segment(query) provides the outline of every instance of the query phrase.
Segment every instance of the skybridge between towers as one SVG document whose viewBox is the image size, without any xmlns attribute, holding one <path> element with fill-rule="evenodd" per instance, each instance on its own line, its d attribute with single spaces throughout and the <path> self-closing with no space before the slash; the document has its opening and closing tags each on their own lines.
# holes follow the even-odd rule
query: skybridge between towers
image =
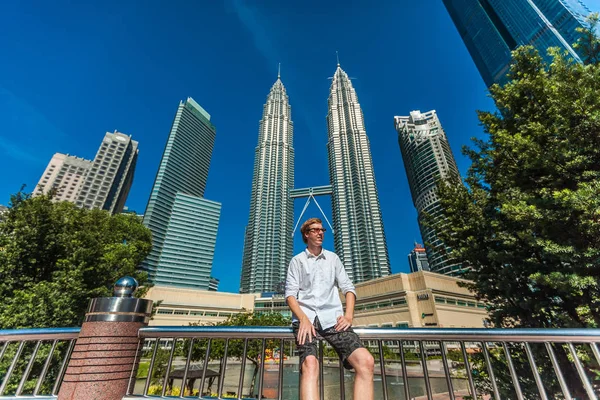
<svg viewBox="0 0 600 400">
<path fill-rule="evenodd" d="M 334 231 L 332 226 L 316 199 L 316 196 L 330 195 L 334 192 L 331 185 L 327 185 L 323 186 L 317 186 L 305 188 L 292 189 L 290 196 L 293 200 L 300 198 L 308 198 L 301 213 L 295 225 L 292 233 L 292 237 L 293 237 L 302 218 L 312 199 L 313 200 L 324 218 L 332 232 Z"/>
</svg>

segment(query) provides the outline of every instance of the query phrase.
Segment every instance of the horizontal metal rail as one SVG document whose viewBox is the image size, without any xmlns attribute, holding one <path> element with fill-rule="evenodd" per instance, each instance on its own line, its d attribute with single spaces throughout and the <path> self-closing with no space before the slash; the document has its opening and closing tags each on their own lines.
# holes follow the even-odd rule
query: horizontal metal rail
<svg viewBox="0 0 600 400">
<path fill-rule="evenodd" d="M 45 340 L 64 340 L 77 339 L 81 328 L 35 328 L 33 329 L 22 329 L 0 330 L 0 342 L 13 341 L 29 341 L 36 340 L 34 341 Z"/>
<path fill-rule="evenodd" d="M 355 328 L 354 331 L 364 340 L 394 340 L 417 341 L 456 341 L 477 342 L 481 341 L 494 342 L 518 342 L 541 343 L 550 342 L 573 343 L 591 343 L 598 342 L 600 337 L 600 329 L 532 329 L 528 328 L 502 329 L 431 328 L 410 328 L 406 329 L 384 328 Z M 286 327 L 256 327 L 252 326 L 238 327 L 195 327 L 159 326 L 142 328 L 138 331 L 140 338 L 176 337 L 181 338 L 204 337 L 241 339 L 248 338 L 275 338 L 293 339 L 293 329 Z"/>
<path fill-rule="evenodd" d="M 589 354 L 600 364 L 600 354 L 596 343 L 600 341 L 600 329 L 512 329 L 412 328 L 406 329 L 384 328 L 356 328 L 355 331 L 363 341 L 375 342 L 376 361 L 382 387 L 376 396 L 385 400 L 402 396 L 408 399 L 418 397 L 411 394 L 407 364 L 414 371 L 415 363 L 420 366 L 421 376 L 425 381 L 423 398 L 432 400 L 436 394 L 430 382 L 433 373 L 447 384 L 447 399 L 468 395 L 474 398 L 489 394 L 498 400 L 508 396 L 501 397 L 497 378 L 501 377 L 512 385 L 518 398 L 524 399 L 534 389 L 536 398 L 548 399 L 542 380 L 542 373 L 554 373 L 564 399 L 572 399 L 570 391 L 574 382 L 565 383 L 564 368 L 571 368 L 570 377 L 577 376 L 589 399 L 597 400 L 597 395 L 574 345 L 587 346 Z M 127 394 L 125 400 L 154 396 L 156 392 L 150 394 L 151 381 L 160 389 L 158 394 L 163 398 L 167 395 L 182 397 L 192 395 L 196 398 L 223 398 L 225 375 L 228 370 L 228 358 L 242 356 L 237 388 L 229 386 L 229 395 L 233 394 L 239 399 L 250 397 L 264 399 L 266 341 L 279 349 L 278 369 L 271 364 L 271 372 L 278 370 L 276 393 L 270 393 L 269 398 L 283 399 L 283 356 L 291 355 L 294 338 L 292 329 L 287 327 L 180 327 L 166 326 L 140 328 L 139 336 L 145 349 L 149 367 L 143 390 Z M 255 383 L 259 393 L 250 392 L 244 398 L 244 373 L 250 340 L 262 344 L 254 352 L 259 361 Z M 169 375 L 176 347 L 190 343 L 186 353 L 180 352 L 179 366 L 185 365 L 180 384 L 175 385 L 173 377 Z M 534 388 L 521 389 L 517 366 L 529 368 L 536 384 Z M 486 369 L 491 393 L 479 393 L 475 378 L 481 368 Z M 200 361 L 201 381 L 195 390 L 186 380 L 190 375 L 190 365 Z M 158 365 L 157 350 L 169 353 L 169 364 L 160 370 L 165 374 L 157 378 L 152 372 Z M 551 363 L 550 371 L 541 371 L 535 358 L 544 356 L 541 352 L 534 353 L 530 344 L 537 344 Z M 327 360 L 323 355 L 322 338 L 318 337 L 321 343 L 319 354 L 320 398 L 324 398 L 323 365 Z M 340 359 L 338 366 L 340 374 L 339 387 L 334 391 L 340 399 L 345 399 L 344 370 Z M 402 376 L 402 394 L 390 392 L 389 380 Z M 433 371 L 428 358 L 432 353 L 442 357 L 444 367 Z M 386 344 L 398 349 L 400 360 L 384 358 Z M 217 391 L 206 390 L 205 378 L 210 375 L 218 379 Z M 237 355 L 231 353 L 232 341 L 243 342 L 243 351 Z M 211 358 L 211 351 L 219 340 L 223 342 L 216 359 Z M 202 349 L 201 355 L 197 352 L 192 361 L 192 347 L 194 343 Z M 558 349 L 571 358 L 566 362 L 555 354 Z M 461 389 L 453 388 L 457 378 L 466 382 Z M 209 371 L 207 365 L 218 361 L 218 371 Z M 451 351 L 460 361 L 447 359 Z M 410 360 L 404 358 L 409 352 L 417 357 Z M 473 354 L 481 356 L 476 367 Z M 504 371 L 498 369 L 498 361 L 505 366 Z M 133 376 L 130 387 L 136 387 Z M 516 359 L 516 353 L 523 354 Z"/>
<path fill-rule="evenodd" d="M 385 400 L 398 397 L 432 399 L 436 394 L 430 380 L 436 378 L 446 382 L 448 399 L 454 399 L 464 395 L 475 397 L 489 394 L 498 399 L 511 397 L 503 394 L 497 379 L 509 382 L 518 398 L 553 398 L 542 377 L 552 373 L 562 399 L 573 400 L 575 386 L 590 399 L 598 400 L 598 389 L 590 379 L 590 361 L 600 363 L 600 352 L 597 345 L 600 340 L 600 329 L 510 329 L 412 328 L 406 329 L 384 328 L 355 328 L 362 341 L 368 341 L 376 359 L 376 398 Z M 141 360 L 148 365 L 148 375 L 139 379 L 132 373 L 129 392 L 124 399 L 184 397 L 192 395 L 196 398 L 229 397 L 233 393 L 239 399 L 244 399 L 244 393 L 262 400 L 270 389 L 269 397 L 285 399 L 284 387 L 297 386 L 297 381 L 289 383 L 289 376 L 284 380 L 284 363 L 288 369 L 295 359 L 284 361 L 284 357 L 295 357 L 293 330 L 288 327 L 177 327 L 145 327 L 139 330 Z M 55 399 L 80 328 L 50 328 L 46 329 L 0 330 L 0 399 Z M 415 394 L 408 378 L 417 366 L 424 381 L 423 392 Z M 340 359 L 335 365 L 339 370 L 339 386 L 335 392 L 340 399 L 344 399 L 344 370 Z M 476 379 L 483 368 L 487 372 L 490 393 L 482 393 Z M 534 386 L 524 387 L 521 375 L 525 366 L 530 370 Z M 319 352 L 320 377 L 323 383 L 323 365 L 332 360 Z M 244 375 L 245 366 L 250 365 L 250 352 L 257 373 Z M 249 378 L 255 385 L 251 394 L 247 388 Z M 435 355 L 444 361 L 433 363 L 429 358 Z M 400 353 L 395 356 L 385 353 L 391 348 Z M 402 386 L 390 387 L 392 379 L 396 384 L 401 379 Z M 461 381 L 465 382 L 459 389 L 455 385 Z M 226 379 L 233 371 L 234 379 Z M 400 388 L 402 394 L 391 391 Z M 267 365 L 268 356 L 274 359 Z M 452 351 L 453 361 L 448 358 Z M 51 377 L 53 382 L 44 382 Z"/>
</svg>

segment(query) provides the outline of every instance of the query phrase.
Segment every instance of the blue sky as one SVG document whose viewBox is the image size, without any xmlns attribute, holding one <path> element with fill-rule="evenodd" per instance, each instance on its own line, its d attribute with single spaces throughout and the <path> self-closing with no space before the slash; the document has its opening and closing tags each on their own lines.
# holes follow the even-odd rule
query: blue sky
<svg viewBox="0 0 600 400">
<path fill-rule="evenodd" d="M 330 80 L 336 68 L 335 51 L 339 51 L 341 65 L 353 79 L 366 120 L 393 273 L 408 271 L 406 256 L 420 235 L 393 124 L 394 115 L 407 115 L 412 110 L 437 110 L 463 175 L 469 163 L 459 152 L 472 136 L 482 137 L 475 110 L 493 110 L 486 88 L 440 0 L 372 2 L 352 0 L 334 1 L 209 1 L 177 0 L 75 1 L 0 1 L 0 168 L 0 204 L 8 204 L 9 196 L 25 184 L 32 190 L 55 151 L 92 159 L 105 132 L 116 130 L 129 134 L 140 143 L 139 160 L 127 207 L 143 213 L 178 103 L 190 95 L 211 114 L 217 135 L 205 197 L 223 204 L 212 275 L 222 280 L 219 290 L 238 292 L 244 230 L 248 217 L 254 152 L 263 105 L 281 62 L 281 76 L 289 94 L 295 128 L 296 188 L 328 184 L 326 112 Z M 321 197 L 318 202 L 331 219 L 329 198 Z M 311 204 L 306 216 L 318 216 L 318 208 Z M 591 9 L 600 9 L 600 0 L 588 1 Z M 297 200 L 295 207 L 297 218 L 305 202 Z M 295 239 L 295 252 L 303 248 L 299 234 Z M 333 248 L 330 236 L 324 244 Z"/>
</svg>

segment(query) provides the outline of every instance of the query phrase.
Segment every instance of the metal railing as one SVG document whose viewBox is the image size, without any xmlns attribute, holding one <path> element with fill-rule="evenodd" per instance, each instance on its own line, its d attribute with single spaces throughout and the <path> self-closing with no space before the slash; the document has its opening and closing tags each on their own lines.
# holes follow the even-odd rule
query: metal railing
<svg viewBox="0 0 600 400">
<path fill-rule="evenodd" d="M 486 394 L 495 399 L 598 399 L 599 385 L 593 378 L 600 372 L 599 329 L 422 329 L 356 328 L 363 341 L 376 345 L 369 348 L 376 360 L 375 389 L 377 399 L 455 399 L 462 397 L 480 398 Z M 292 330 L 286 327 L 151 327 L 139 329 L 138 369 L 132 367 L 130 391 L 124 399 L 179 397 L 210 398 L 275 398 L 279 399 L 298 398 L 298 364 Z M 0 399 L 55 399 L 80 328 L 0 330 Z M 322 399 L 334 398 L 344 400 L 351 397 L 352 374 L 344 371 L 332 350 L 320 339 L 319 352 L 320 395 Z M 253 374 L 247 373 L 248 366 L 254 367 Z"/>
<path fill-rule="evenodd" d="M 0 398 L 14 398 L 25 399 L 29 398 L 42 399 L 55 399 L 57 395 L 72 350 L 81 328 L 48 328 L 40 329 L 0 330 Z"/>
<path fill-rule="evenodd" d="M 596 343 L 600 340 L 600 329 L 421 329 L 355 328 L 363 341 L 377 342 L 376 348 L 369 348 L 376 360 L 375 394 L 378 399 L 454 399 L 467 396 L 478 398 L 486 394 L 495 399 L 515 398 L 520 399 L 587 398 L 597 400 L 598 392 L 592 373 L 599 370 L 600 354 Z M 152 397 L 240 398 L 297 398 L 298 376 L 285 371 L 298 372 L 292 329 L 282 327 L 150 327 L 139 330 L 141 357 L 139 374 L 131 377 L 130 391 L 124 399 Z M 331 351 L 320 339 L 319 352 L 320 398 L 344 399 L 352 395 L 346 392 L 346 386 L 352 383 L 339 361 L 331 365 Z M 255 372 L 249 382 L 245 375 L 248 360 L 255 364 Z"/>
</svg>

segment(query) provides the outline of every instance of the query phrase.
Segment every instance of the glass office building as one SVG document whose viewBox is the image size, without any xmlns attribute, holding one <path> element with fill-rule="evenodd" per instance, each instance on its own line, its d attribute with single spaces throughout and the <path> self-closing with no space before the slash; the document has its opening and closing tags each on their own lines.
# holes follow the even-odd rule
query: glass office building
<svg viewBox="0 0 600 400">
<path fill-rule="evenodd" d="M 459 177 L 459 172 L 448 141 L 435 110 L 427 112 L 412 111 L 409 116 L 395 116 L 395 126 L 398 133 L 398 140 L 413 201 L 418 214 L 418 221 L 422 237 L 425 245 L 430 271 L 450 275 L 458 275 L 462 273 L 462 268 L 460 264 L 453 263 L 448 254 L 451 250 L 444 246 L 437 234 L 436 228 L 441 225 L 436 222 L 441 222 L 439 199 L 437 195 L 437 180 L 455 177 Z M 424 213 L 431 215 L 436 218 L 434 226 L 426 226 L 423 222 Z M 439 251 L 440 247 L 446 251 Z"/>
<path fill-rule="evenodd" d="M 497 83 L 502 84 L 507 81 L 506 76 L 509 70 L 511 58 L 511 51 L 522 45 L 532 45 L 548 60 L 547 50 L 550 47 L 558 47 L 564 50 L 576 61 L 581 62 L 581 59 L 573 47 L 580 34 L 575 31 L 577 27 L 583 26 L 586 17 L 591 12 L 581 0 L 443 0 L 446 7 L 456 27 L 487 86 Z"/>
<path fill-rule="evenodd" d="M 142 269 L 148 271 L 151 282 L 157 285 L 167 285 L 209 290 L 212 265 L 221 205 L 217 203 L 203 199 L 216 132 L 214 125 L 210 122 L 210 115 L 198 104 L 191 97 L 184 102 L 180 102 L 163 154 L 144 216 L 144 223 L 152 232 L 153 247 L 148 257 L 142 264 Z"/>
</svg>

